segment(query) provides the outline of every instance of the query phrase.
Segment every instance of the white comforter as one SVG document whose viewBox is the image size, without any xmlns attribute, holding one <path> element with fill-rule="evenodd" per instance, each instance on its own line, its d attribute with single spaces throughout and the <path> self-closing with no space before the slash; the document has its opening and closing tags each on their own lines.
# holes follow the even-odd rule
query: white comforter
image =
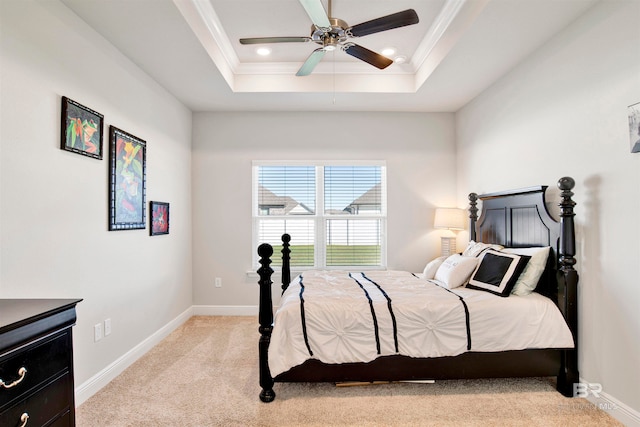
<svg viewBox="0 0 640 427">
<path fill-rule="evenodd" d="M 485 292 L 463 288 L 445 289 L 436 281 L 422 279 L 408 272 L 398 271 L 372 271 L 361 273 L 338 271 L 308 271 L 294 279 L 282 297 L 280 307 L 276 313 L 269 351 L 269 366 L 273 377 L 311 358 L 327 363 L 367 362 L 384 355 L 400 354 L 415 357 L 429 357 L 452 356 L 468 351 L 489 352 L 535 348 L 570 348 L 574 346 L 572 335 L 556 305 L 549 299 L 536 293 L 524 297 L 514 295 L 504 298 Z"/>
</svg>

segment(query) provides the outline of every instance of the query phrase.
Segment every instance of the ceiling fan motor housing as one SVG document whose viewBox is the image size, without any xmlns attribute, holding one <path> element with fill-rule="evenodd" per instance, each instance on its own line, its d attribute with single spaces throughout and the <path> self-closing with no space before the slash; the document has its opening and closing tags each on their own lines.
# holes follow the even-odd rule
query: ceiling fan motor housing
<svg viewBox="0 0 640 427">
<path fill-rule="evenodd" d="M 347 42 L 348 34 L 347 29 L 349 28 L 348 24 L 343 20 L 335 18 L 329 18 L 331 26 L 327 28 L 314 25 L 311 26 L 311 40 L 314 42 L 323 46 L 325 50 L 330 51 L 337 49 L 341 43 Z"/>
</svg>

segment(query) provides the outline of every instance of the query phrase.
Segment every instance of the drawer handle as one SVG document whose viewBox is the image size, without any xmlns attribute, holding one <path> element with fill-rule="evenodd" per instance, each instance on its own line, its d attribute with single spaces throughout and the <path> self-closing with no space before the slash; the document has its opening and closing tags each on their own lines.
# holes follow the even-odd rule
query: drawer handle
<svg viewBox="0 0 640 427">
<path fill-rule="evenodd" d="M 17 385 L 25 378 L 27 371 L 25 367 L 21 367 L 18 371 L 18 375 L 21 377 L 9 384 L 6 384 L 1 378 L 0 380 L 0 385 L 2 385 L 5 389 L 9 389 Z"/>
<path fill-rule="evenodd" d="M 27 414 L 26 412 L 22 414 L 20 420 L 23 423 L 18 427 L 24 427 L 27 425 L 29 417 L 28 412 Z"/>
</svg>

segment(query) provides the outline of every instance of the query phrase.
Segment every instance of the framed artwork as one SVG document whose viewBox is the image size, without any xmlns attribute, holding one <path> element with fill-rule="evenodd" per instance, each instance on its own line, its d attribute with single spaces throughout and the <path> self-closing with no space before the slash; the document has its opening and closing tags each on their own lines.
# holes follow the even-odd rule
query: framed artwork
<svg viewBox="0 0 640 427">
<path fill-rule="evenodd" d="M 150 201 L 150 235 L 153 236 L 158 235 L 169 234 L 169 203 L 154 201 Z"/>
<path fill-rule="evenodd" d="M 110 126 L 110 152 L 109 159 L 110 163 L 109 196 L 109 230 L 144 229 L 146 224 L 145 212 L 146 196 L 146 142 L 113 126 Z"/>
<path fill-rule="evenodd" d="M 640 152 L 640 102 L 628 107 L 629 128 L 631 153 Z"/>
<path fill-rule="evenodd" d="M 62 103 L 61 144 L 61 149 L 101 160 L 102 159 L 103 135 L 103 115 L 66 97 L 62 96 Z"/>
</svg>

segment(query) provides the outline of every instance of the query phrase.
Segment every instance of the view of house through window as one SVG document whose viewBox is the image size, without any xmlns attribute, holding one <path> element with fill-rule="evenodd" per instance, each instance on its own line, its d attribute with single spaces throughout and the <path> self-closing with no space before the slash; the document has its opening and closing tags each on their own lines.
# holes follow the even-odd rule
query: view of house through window
<svg viewBox="0 0 640 427">
<path fill-rule="evenodd" d="M 296 267 L 336 268 L 345 267 L 379 267 L 385 265 L 386 187 L 384 165 L 380 162 L 359 162 L 355 165 L 337 164 L 317 164 L 309 165 L 299 164 L 279 165 L 255 162 L 254 167 L 254 248 L 261 243 L 271 243 L 274 247 L 273 265 L 280 265 L 281 235 L 285 233 L 291 234 L 291 266 Z"/>
</svg>

